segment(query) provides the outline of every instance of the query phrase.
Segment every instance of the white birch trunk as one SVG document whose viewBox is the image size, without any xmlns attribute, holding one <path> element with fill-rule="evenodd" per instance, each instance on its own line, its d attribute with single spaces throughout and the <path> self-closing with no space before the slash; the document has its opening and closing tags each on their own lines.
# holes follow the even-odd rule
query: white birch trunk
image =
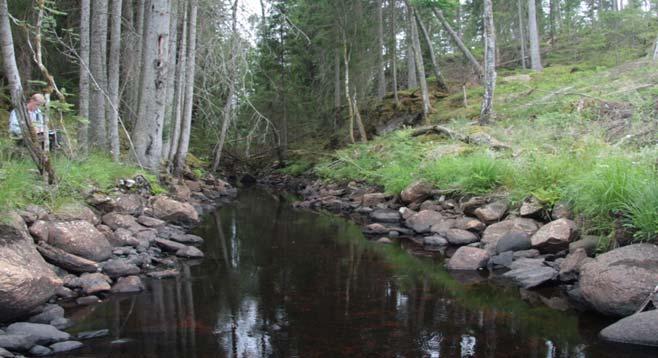
<svg viewBox="0 0 658 358">
<path fill-rule="evenodd" d="M 448 32 L 455 43 L 460 50 L 465 56 L 468 59 L 476 73 L 479 77 L 483 77 L 483 68 L 475 58 L 470 51 L 463 42 L 460 37 L 452 28 L 449 23 L 445 18 L 441 10 L 436 7 L 432 8 L 433 12 L 446 31 Z"/>
<path fill-rule="evenodd" d="M 91 15 L 90 0 L 81 0 L 80 35 L 79 62 L 80 60 L 79 73 L 79 111 L 78 115 L 84 120 L 78 129 L 78 144 L 83 155 L 87 153 L 88 149 L 88 128 L 90 89 L 89 66 L 90 40 L 90 17 Z"/>
<path fill-rule="evenodd" d="M 522 69 L 527 69 L 526 54 L 525 33 L 522 13 L 522 0 L 517 0 L 517 1 L 519 28 L 520 48 Z"/>
<path fill-rule="evenodd" d="M 107 109 L 107 121 L 110 143 L 110 151 L 114 161 L 119 161 L 120 153 L 119 130 L 119 88 L 120 66 L 121 44 L 121 22 L 122 0 L 112 0 L 111 25 L 111 33 L 108 72 L 108 92 L 110 104 Z"/>
<path fill-rule="evenodd" d="M 386 92 L 385 64 L 383 55 L 384 47 L 384 42 L 383 19 L 382 0 L 377 0 L 376 4 L 377 8 L 377 25 L 378 45 L 378 49 L 377 53 L 378 57 L 378 77 L 377 98 L 381 100 L 385 96 Z"/>
<path fill-rule="evenodd" d="M 178 1 L 171 1 L 171 9 L 169 33 L 169 57 L 168 61 L 170 65 L 167 85 L 166 104 L 166 108 L 163 133 L 163 143 L 162 158 L 166 161 L 168 160 L 172 142 L 171 133 L 171 129 L 175 118 L 176 104 L 175 98 L 177 73 L 180 69 L 176 62 L 177 57 L 178 23 Z"/>
<path fill-rule="evenodd" d="M 536 7 L 535 0 L 528 0 L 528 13 L 529 21 L 528 23 L 529 31 L 530 48 L 531 66 L 532 69 L 539 72 L 543 70 L 543 67 L 541 63 L 539 36 L 537 25 L 536 12 Z"/>
<path fill-rule="evenodd" d="M 416 20 L 417 24 L 420 28 L 427 46 L 429 50 L 430 58 L 432 65 L 433 72 L 436 78 L 438 88 L 443 91 L 447 92 L 448 88 L 439 67 L 438 61 L 435 55 L 434 50 L 430 36 L 426 28 L 416 10 L 414 10 L 414 16 Z"/>
<path fill-rule="evenodd" d="M 484 31 L 485 53 L 485 62 L 484 81 L 485 91 L 483 101 L 481 107 L 480 119 L 479 121 L 480 125 L 485 125 L 495 118 L 493 104 L 496 81 L 496 71 L 495 67 L 496 61 L 496 39 L 493 15 L 492 0 L 484 0 Z"/>
</svg>

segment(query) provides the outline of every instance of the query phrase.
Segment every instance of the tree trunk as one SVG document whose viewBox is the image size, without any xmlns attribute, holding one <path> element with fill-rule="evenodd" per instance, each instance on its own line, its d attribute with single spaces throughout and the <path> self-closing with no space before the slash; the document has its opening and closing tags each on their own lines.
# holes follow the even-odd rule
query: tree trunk
<svg viewBox="0 0 658 358">
<path fill-rule="evenodd" d="M 350 56 L 348 51 L 345 33 L 343 31 L 343 49 L 344 71 L 345 71 L 344 78 L 344 89 L 346 100 L 347 105 L 348 103 L 349 127 L 348 125 L 349 136 L 351 143 L 355 143 L 354 132 L 354 112 L 353 103 L 350 96 L 349 61 Z"/>
<path fill-rule="evenodd" d="M 130 114 L 128 121 L 130 128 L 134 128 L 137 118 L 140 99 L 140 88 L 142 81 L 142 65 L 145 29 L 146 5 L 147 0 L 136 0 L 136 7 L 134 21 L 135 26 L 133 38 L 133 47 L 131 50 L 132 55 L 130 74 L 130 81 L 128 84 L 128 106 Z"/>
<path fill-rule="evenodd" d="M 377 0 L 376 4 L 377 8 L 377 25 L 378 45 L 378 49 L 377 53 L 378 57 L 378 79 L 377 98 L 381 100 L 385 96 L 386 92 L 385 64 L 383 55 L 384 47 L 383 15 L 382 4 L 382 0 Z"/>
<path fill-rule="evenodd" d="M 340 65 L 340 55 L 339 50 L 337 47 L 334 52 L 334 114 L 334 119 L 333 128 L 336 129 L 341 116 L 341 100 Z"/>
<path fill-rule="evenodd" d="M 89 129 L 90 130 L 89 137 L 91 147 L 101 150 L 107 150 L 106 111 L 107 75 L 107 52 L 106 54 L 108 4 L 108 0 L 96 0 L 92 6 L 91 43 L 96 44 L 90 48 L 90 69 L 91 75 L 94 79 L 90 94 Z"/>
<path fill-rule="evenodd" d="M 413 50 L 417 72 L 417 74 L 420 84 L 423 103 L 423 118 L 427 121 L 429 121 L 430 105 L 429 95 L 426 78 L 425 77 L 425 69 L 416 23 L 414 20 L 415 16 L 415 10 L 407 2 L 407 7 L 410 14 L 410 22 L 409 26 L 411 30 L 411 37 L 413 45 Z"/>
<path fill-rule="evenodd" d="M 175 164 L 175 158 L 178 150 L 180 139 L 180 132 L 184 107 L 184 100 L 187 65 L 187 36 L 189 17 L 188 7 L 183 4 L 184 10 L 182 18 L 182 28 L 179 43 L 176 80 L 174 97 L 175 105 L 175 110 L 173 120 L 173 125 L 170 136 L 171 140 L 169 152 L 169 156 L 165 158 L 170 164 L 170 165 Z"/>
<path fill-rule="evenodd" d="M 196 46 L 196 35 L 198 4 L 198 0 L 190 0 L 189 7 L 189 25 L 188 30 L 186 70 L 184 105 L 184 109 L 181 121 L 180 137 L 176 157 L 174 173 L 181 174 L 186 168 L 186 160 L 189 148 L 189 142 L 190 138 L 193 107 L 194 82 L 195 78 Z"/>
<path fill-rule="evenodd" d="M 407 26 L 406 33 L 407 51 L 406 55 L 407 59 L 407 88 L 409 89 L 418 88 L 416 65 L 413 48 L 412 31 L 410 27 L 411 23 L 411 16 L 409 8 L 407 8 L 406 15 L 406 20 Z"/>
<path fill-rule="evenodd" d="M 496 73 L 495 69 L 496 59 L 495 53 L 496 45 L 496 39 L 494 22 L 493 17 L 492 0 L 484 0 L 484 31 L 485 53 L 485 64 L 484 80 L 485 92 L 481 108 L 481 112 L 479 121 L 480 125 L 485 125 L 495 118 L 493 104 L 496 81 Z"/>
<path fill-rule="evenodd" d="M 177 57 L 178 13 L 178 1 L 171 1 L 171 10 L 169 32 L 169 49 L 168 60 L 170 65 L 167 85 L 166 106 L 163 134 L 163 145 L 162 156 L 163 160 L 168 161 L 172 141 L 171 134 L 171 130 L 175 119 L 176 103 L 175 98 L 177 73 L 180 69 L 176 62 Z"/>
<path fill-rule="evenodd" d="M 434 50 L 430 36 L 417 11 L 414 10 L 414 16 L 418 25 L 420 28 L 424 38 L 429 51 L 430 57 L 432 64 L 433 71 L 436 78 L 438 88 L 443 91 L 448 92 L 448 88 L 445 82 L 445 80 L 441 72 L 437 59 L 435 55 Z"/>
<path fill-rule="evenodd" d="M 147 12 L 142 61 L 143 65 L 140 88 L 140 100 L 138 110 L 138 115 L 133 132 L 134 143 L 137 160 L 146 168 L 154 171 L 159 169 L 162 150 L 162 134 L 165 109 L 168 62 L 169 0 L 151 0 Z"/>
<path fill-rule="evenodd" d="M 483 68 L 468 49 L 461 39 L 459 35 L 454 31 L 448 22 L 443 15 L 442 11 L 434 6 L 432 10 L 435 15 L 438 19 L 444 28 L 449 34 L 460 50 L 466 57 L 468 59 L 476 73 L 481 78 L 483 74 Z"/>
<path fill-rule="evenodd" d="M 78 129 L 78 140 L 79 148 L 84 156 L 88 150 L 88 127 L 90 92 L 89 65 L 90 41 L 90 17 L 91 15 L 90 0 L 81 0 L 80 33 L 80 42 L 79 55 L 80 59 L 79 74 L 79 115 L 83 120 Z"/>
<path fill-rule="evenodd" d="M 20 77 L 15 57 L 14 46 L 7 4 L 7 0 L 0 0 L 0 43 L 4 70 L 4 74 L 8 81 L 12 105 L 17 114 L 19 125 L 21 129 L 22 136 L 30 154 L 40 173 L 49 184 L 54 184 L 56 180 L 55 172 L 52 166 L 48 156 L 42 149 L 40 145 L 26 106 Z"/>
<path fill-rule="evenodd" d="M 541 63 L 540 47 L 539 42 L 539 35 L 537 26 L 536 7 L 535 0 L 528 0 L 528 12 L 529 20 L 528 24 L 529 30 L 530 46 L 531 68 L 534 70 L 539 72 L 543 70 L 543 67 Z"/>
<path fill-rule="evenodd" d="M 397 15 L 396 6 L 397 0 L 390 0 L 390 18 L 391 23 L 390 30 L 391 30 L 390 39 L 391 42 L 390 49 L 391 75 L 392 79 L 392 87 L 394 95 L 395 105 L 398 106 L 400 105 L 398 93 L 397 72 L 397 38 L 396 21 Z"/>
<path fill-rule="evenodd" d="M 522 11 L 522 0 L 517 0 L 518 15 L 519 27 L 520 49 L 521 55 L 521 60 L 522 68 L 525 69 L 527 68 L 526 56 L 526 52 L 525 35 L 523 18 Z"/>
<path fill-rule="evenodd" d="M 353 98 L 353 107 L 356 119 L 357 126 L 359 131 L 360 137 L 362 143 L 368 143 L 367 136 L 363 122 L 360 113 L 357 102 L 357 100 L 356 89 Z"/>
<path fill-rule="evenodd" d="M 111 34 L 109 58 L 108 71 L 108 92 L 110 104 L 107 109 L 108 128 L 110 143 L 110 150 L 113 160 L 118 162 L 120 155 L 119 128 L 119 113 L 118 111 L 120 106 L 119 97 L 120 58 L 121 52 L 121 22 L 122 0 L 112 0 L 111 27 Z"/>
</svg>

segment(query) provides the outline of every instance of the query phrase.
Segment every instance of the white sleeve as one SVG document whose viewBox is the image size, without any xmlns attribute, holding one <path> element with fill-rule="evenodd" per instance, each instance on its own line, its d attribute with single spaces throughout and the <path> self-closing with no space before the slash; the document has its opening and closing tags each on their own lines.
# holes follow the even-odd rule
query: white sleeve
<svg viewBox="0 0 658 358">
<path fill-rule="evenodd" d="M 10 113 L 9 122 L 9 131 L 11 135 L 20 136 L 21 134 L 21 129 L 18 121 L 18 117 L 16 113 L 16 110 L 12 110 Z"/>
</svg>

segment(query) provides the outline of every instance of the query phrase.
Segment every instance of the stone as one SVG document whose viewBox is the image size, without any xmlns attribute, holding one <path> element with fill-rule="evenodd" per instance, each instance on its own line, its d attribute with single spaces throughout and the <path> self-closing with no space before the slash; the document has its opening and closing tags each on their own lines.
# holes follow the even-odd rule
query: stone
<svg viewBox="0 0 658 358">
<path fill-rule="evenodd" d="M 180 249 L 176 251 L 176 256 L 180 257 L 191 258 L 200 258 L 204 257 L 204 253 L 200 250 L 197 248 L 193 246 L 184 246 L 186 247 Z"/>
<path fill-rule="evenodd" d="M 71 272 L 79 273 L 90 272 L 97 272 L 99 269 L 97 262 L 69 253 L 61 249 L 49 245 L 44 242 L 40 242 L 36 247 L 38 251 L 45 260 L 50 263 Z"/>
<path fill-rule="evenodd" d="M 393 242 L 392 240 L 386 237 L 379 238 L 376 242 L 380 244 L 392 244 Z"/>
<path fill-rule="evenodd" d="M 371 207 L 386 202 L 390 197 L 391 196 L 384 193 L 367 193 L 369 194 L 364 194 L 361 198 L 360 203 L 362 206 L 366 206 Z"/>
<path fill-rule="evenodd" d="M 520 260 L 516 260 L 512 265 L 512 270 L 505 273 L 503 276 L 512 278 L 515 281 L 522 287 L 527 289 L 538 286 L 544 283 L 555 279 L 558 274 L 556 270 L 550 267 L 542 265 L 527 265 L 516 267 L 513 265 Z"/>
<path fill-rule="evenodd" d="M 176 276 L 180 274 L 180 272 L 176 269 L 166 269 L 168 270 L 164 270 L 149 272 L 147 275 L 152 278 L 158 279 L 162 279 Z"/>
<path fill-rule="evenodd" d="M 438 212 L 430 210 L 423 210 L 413 215 L 407 219 L 405 223 L 407 227 L 408 227 L 419 233 L 424 233 L 429 232 L 431 227 L 437 223 L 443 220 L 443 216 Z"/>
<path fill-rule="evenodd" d="M 510 251 L 506 251 L 506 252 L 499 253 L 498 255 L 492 256 L 490 260 L 490 264 L 494 266 L 500 266 L 509 268 L 512 264 L 514 259 L 514 252 Z"/>
<path fill-rule="evenodd" d="M 514 260 L 521 258 L 534 258 L 539 256 L 540 254 L 538 250 L 534 249 L 528 249 L 530 250 L 525 250 L 515 251 L 513 254 Z"/>
<path fill-rule="evenodd" d="M 186 202 L 190 200 L 191 195 L 191 191 L 189 187 L 186 186 L 188 185 L 182 184 L 172 184 L 170 192 L 174 199 L 175 199 L 182 202 Z"/>
<path fill-rule="evenodd" d="M 131 293 L 140 292 L 144 290 L 144 285 L 140 277 L 136 276 L 128 276 L 126 277 L 120 277 L 117 282 L 112 288 L 112 293 Z"/>
<path fill-rule="evenodd" d="M 531 196 L 524 200 L 519 210 L 519 215 L 522 217 L 526 217 L 533 218 L 541 220 L 548 216 L 545 207 L 544 209 L 544 204 L 535 197 Z"/>
<path fill-rule="evenodd" d="M 567 255 L 560 265 L 559 276 L 560 281 L 575 281 L 578 277 L 580 268 L 585 261 L 588 257 L 586 252 L 584 248 L 580 248 L 575 251 Z"/>
<path fill-rule="evenodd" d="M 76 300 L 76 304 L 81 305 L 89 305 L 99 303 L 102 301 L 95 295 L 89 295 L 91 296 L 86 296 L 77 298 Z"/>
<path fill-rule="evenodd" d="M 430 232 L 438 234 L 444 236 L 446 236 L 448 231 L 449 230 L 455 227 L 456 221 L 455 219 L 444 219 L 437 223 L 433 224 L 430 228 Z"/>
<path fill-rule="evenodd" d="M 108 238 L 108 240 L 113 247 L 129 246 L 136 247 L 140 245 L 140 240 L 136 239 L 131 231 L 121 227 L 116 229 Z"/>
<path fill-rule="evenodd" d="M 492 254 L 496 252 L 497 243 L 504 235 L 514 232 L 523 232 L 530 236 L 534 234 L 538 230 L 540 225 L 535 220 L 526 218 L 513 218 L 489 226 L 483 231 L 481 242 L 485 245 L 485 249 Z"/>
<path fill-rule="evenodd" d="M 105 262 L 102 266 L 102 271 L 110 277 L 114 278 L 139 274 L 141 271 L 139 267 L 125 259 L 113 259 Z"/>
<path fill-rule="evenodd" d="M 181 243 L 186 244 L 198 245 L 203 243 L 204 242 L 203 238 L 200 237 L 196 235 L 190 234 L 184 234 L 182 235 L 172 235 L 171 240 L 174 241 Z"/>
<path fill-rule="evenodd" d="M 414 215 L 418 212 L 407 207 L 401 207 L 400 209 L 399 207 L 399 212 L 402 218 L 403 219 L 405 220 Z"/>
<path fill-rule="evenodd" d="M 390 209 L 379 209 L 373 211 L 370 215 L 371 219 L 376 222 L 393 223 L 397 223 L 400 221 L 401 215 L 398 211 Z"/>
<path fill-rule="evenodd" d="M 36 339 L 36 344 L 46 345 L 49 344 L 67 340 L 71 337 L 69 334 L 58 329 L 48 324 L 33 323 L 25 322 L 19 322 L 9 325 L 6 329 L 7 334 L 24 334 L 32 336 Z"/>
<path fill-rule="evenodd" d="M 36 214 L 25 210 L 19 210 L 15 211 L 17 212 L 28 226 L 30 226 L 35 222 L 39 220 Z"/>
<path fill-rule="evenodd" d="M 443 207 L 439 204 L 435 202 L 430 200 L 427 200 L 420 204 L 419 210 L 425 210 L 442 211 Z"/>
<path fill-rule="evenodd" d="M 475 210 L 484 205 L 487 203 L 487 199 L 483 197 L 474 197 L 470 198 L 465 202 L 461 204 L 461 209 L 464 214 L 468 216 L 474 216 L 474 214 Z"/>
<path fill-rule="evenodd" d="M 565 202 L 558 202 L 553 208 L 551 212 L 551 217 L 553 220 L 564 219 L 573 219 L 573 212 L 572 212 L 569 204 Z"/>
<path fill-rule="evenodd" d="M 8 349 L 12 351 L 27 351 L 31 348 L 36 344 L 37 338 L 28 334 L 24 334 L 4 334 L 0 335 L 0 348 Z"/>
<path fill-rule="evenodd" d="M 79 332 L 76 337 L 77 339 L 84 340 L 98 338 L 104 337 L 109 335 L 109 329 L 100 329 L 102 330 L 89 331 Z"/>
<path fill-rule="evenodd" d="M 470 217 L 462 217 L 455 220 L 453 225 L 453 227 L 464 230 L 471 231 L 475 233 L 481 233 L 486 227 L 486 225 L 478 219 Z"/>
<path fill-rule="evenodd" d="M 595 253 L 598 245 L 599 237 L 595 236 L 587 235 L 582 237 L 578 240 L 570 243 L 569 246 L 569 252 L 574 252 L 580 248 L 583 248 L 586 252 L 588 256 L 592 257 Z"/>
<path fill-rule="evenodd" d="M 379 235 L 388 233 L 390 230 L 389 228 L 380 223 L 374 223 L 366 226 L 363 230 L 364 234 L 375 235 Z"/>
<path fill-rule="evenodd" d="M 424 200 L 425 199 L 432 195 L 433 186 L 429 183 L 424 181 L 416 181 L 408 186 L 402 191 L 400 195 L 400 199 L 405 203 L 410 203 Z"/>
<path fill-rule="evenodd" d="M 47 220 L 49 216 L 49 211 L 45 208 L 37 205 L 31 204 L 25 208 L 25 212 L 26 211 L 35 215 L 36 215 L 37 220 Z"/>
<path fill-rule="evenodd" d="M 658 346 L 658 309 L 634 314 L 624 318 L 605 328 L 600 333 L 600 337 L 605 340 L 615 342 L 640 345 L 649 346 Z"/>
<path fill-rule="evenodd" d="M 119 228 L 123 228 L 129 230 L 133 228 L 141 226 L 133 216 L 114 212 L 111 212 L 102 216 L 102 222 L 113 230 L 117 230 Z"/>
<path fill-rule="evenodd" d="M 63 330 L 67 329 L 73 326 L 74 322 L 71 320 L 64 317 L 60 317 L 51 321 L 49 324 L 53 326 L 58 329 Z"/>
<path fill-rule="evenodd" d="M 48 243 L 54 247 L 59 248 L 69 253 L 94 261 L 102 261 L 108 259 L 112 254 L 112 248 L 105 236 L 90 223 L 86 221 L 72 221 L 68 222 L 52 222 L 49 229 L 49 238 Z"/>
<path fill-rule="evenodd" d="M 508 209 L 508 204 L 506 200 L 497 200 L 478 208 L 474 212 L 474 214 L 478 219 L 486 224 L 491 224 L 499 221 L 503 218 L 506 213 Z"/>
<path fill-rule="evenodd" d="M 55 292 L 56 296 L 66 299 L 76 297 L 77 295 L 74 291 L 66 287 L 62 286 L 59 286 Z"/>
<path fill-rule="evenodd" d="M 169 252 L 176 252 L 187 247 L 186 245 L 180 243 L 165 239 L 158 238 L 154 241 L 158 246 Z"/>
<path fill-rule="evenodd" d="M 472 232 L 460 229 L 451 229 L 447 231 L 447 232 L 445 237 L 450 244 L 455 245 L 467 245 L 479 241 L 479 238 L 474 234 Z"/>
<path fill-rule="evenodd" d="M 527 250 L 532 248 L 532 244 L 529 235 L 525 232 L 510 232 L 501 237 L 496 246 L 496 252 L 500 253 L 508 251 L 516 251 Z"/>
<path fill-rule="evenodd" d="M 0 347 L 0 357 L 7 358 L 11 358 L 15 357 L 15 355 L 9 351 L 5 349 Z"/>
<path fill-rule="evenodd" d="M 109 291 L 111 288 L 110 283 L 111 281 L 109 277 L 103 274 L 99 273 L 85 273 L 80 276 L 80 283 L 83 295 L 90 295 L 101 292 Z"/>
<path fill-rule="evenodd" d="M 29 350 L 29 354 L 33 356 L 45 356 L 50 355 L 53 353 L 51 349 L 47 347 L 40 345 L 36 345 Z"/>
<path fill-rule="evenodd" d="M 448 240 L 445 238 L 441 236 L 437 235 L 431 235 L 433 236 L 428 236 L 423 238 L 423 245 L 426 246 L 444 246 L 448 245 Z"/>
<path fill-rule="evenodd" d="M 57 353 L 70 351 L 81 348 L 84 345 L 80 342 L 76 341 L 63 341 L 65 342 L 61 342 L 53 344 L 49 347 L 52 349 L 53 353 Z"/>
<path fill-rule="evenodd" d="M 49 223 L 43 220 L 37 220 L 29 227 L 29 232 L 32 236 L 37 242 L 42 241 L 47 241 L 49 233 Z"/>
<path fill-rule="evenodd" d="M 532 247 L 539 250 L 542 253 L 556 253 L 560 251 L 568 249 L 569 243 L 576 239 L 578 235 L 576 223 L 568 219 L 559 219 L 543 226 L 531 237 Z"/>
<path fill-rule="evenodd" d="M 144 207 L 145 201 L 140 195 L 132 193 L 118 195 L 116 199 L 112 201 L 110 205 L 105 206 L 106 211 L 110 212 L 111 211 L 120 214 L 135 215 L 135 216 L 139 215 L 144 211 Z"/>
<path fill-rule="evenodd" d="M 46 304 L 42 312 L 30 317 L 27 321 L 31 323 L 36 323 L 49 324 L 53 319 L 64 317 L 64 310 L 61 306 L 54 304 Z"/>
<path fill-rule="evenodd" d="M 198 224 L 199 220 L 199 217 L 197 212 L 192 205 L 174 200 L 164 196 L 157 196 L 150 199 L 150 204 L 152 208 L 152 215 L 162 220 L 179 224 L 188 225 Z"/>
<path fill-rule="evenodd" d="M 619 248 L 598 256 L 593 260 L 582 265 L 580 269 L 580 286 L 583 297 L 597 311 L 604 314 L 614 316 L 626 316 L 634 313 L 653 291 L 657 283 L 658 273 L 658 246 L 646 243 L 644 244 L 635 244 Z"/>
<path fill-rule="evenodd" d="M 448 270 L 476 270 L 486 266 L 489 260 L 490 256 L 485 250 L 466 246 L 461 246 L 449 260 L 447 266 Z"/>
<path fill-rule="evenodd" d="M 61 206 L 55 210 L 53 214 L 56 219 L 60 221 L 86 221 L 93 225 L 97 225 L 100 221 L 98 217 L 95 212 L 85 205 L 77 203 L 69 203 Z"/>
<path fill-rule="evenodd" d="M 148 216 L 144 215 L 142 215 L 137 218 L 137 222 L 144 226 L 152 228 L 157 228 L 166 225 L 166 222 L 162 220 Z"/>
<path fill-rule="evenodd" d="M 0 321 L 9 321 L 15 318 L 29 314 L 33 309 L 44 303 L 55 294 L 55 290 L 62 285 L 62 281 L 44 260 L 37 250 L 33 240 L 30 236 L 22 218 L 15 212 L 4 213 L 0 225 Z"/>
</svg>

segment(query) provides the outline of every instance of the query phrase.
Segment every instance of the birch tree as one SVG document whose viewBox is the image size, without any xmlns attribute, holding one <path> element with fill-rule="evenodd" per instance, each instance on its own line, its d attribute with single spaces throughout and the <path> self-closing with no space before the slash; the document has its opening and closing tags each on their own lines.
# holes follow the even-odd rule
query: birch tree
<svg viewBox="0 0 658 358">
<path fill-rule="evenodd" d="M 478 76 L 482 77 L 483 73 L 483 69 L 479 62 L 475 58 L 470 51 L 463 42 L 460 36 L 453 29 L 445 18 L 441 9 L 434 7 L 433 6 L 432 10 L 434 14 L 437 18 L 441 24 L 448 33 L 453 41 L 468 60 Z"/>
<path fill-rule="evenodd" d="M 382 0 L 377 0 L 376 4 L 377 18 L 377 30 L 378 44 L 377 53 L 378 57 L 377 70 L 378 75 L 377 79 L 377 98 L 381 100 L 385 96 L 386 92 L 386 88 L 385 65 L 383 52 L 384 50 L 384 40 L 383 21 L 383 17 Z"/>
<path fill-rule="evenodd" d="M 111 25 L 111 32 L 108 71 L 108 92 L 110 104 L 107 108 L 107 121 L 110 143 L 110 151 L 114 161 L 118 161 L 120 156 L 119 129 L 119 84 L 120 70 L 121 48 L 121 22 L 122 0 L 112 0 Z"/>
<path fill-rule="evenodd" d="M 520 47 L 521 60 L 522 68 L 525 69 L 527 68 L 526 57 L 526 51 L 525 36 L 524 23 L 522 13 L 523 13 L 522 8 L 522 0 L 517 0 L 517 6 L 518 14 Z"/>
<path fill-rule="evenodd" d="M 417 11 L 414 9 L 414 16 L 416 20 L 418 27 L 420 28 L 429 51 L 430 59 L 432 63 L 432 67 L 437 83 L 438 88 L 443 91 L 448 92 L 448 88 L 445 82 L 445 80 L 441 72 L 434 50 L 430 36 Z"/>
<path fill-rule="evenodd" d="M 397 72 L 397 37 L 396 39 L 397 32 L 396 28 L 397 10 L 396 6 L 397 0 L 389 0 L 390 4 L 389 8 L 390 24 L 390 45 L 389 49 L 390 55 L 390 63 L 392 83 L 392 87 L 395 103 L 398 107 L 400 104 L 398 93 Z"/>
<path fill-rule="evenodd" d="M 528 16 L 529 20 L 528 23 L 530 46 L 531 68 L 535 71 L 542 71 L 543 69 L 541 62 L 539 39 L 539 35 L 537 25 L 536 11 L 536 7 L 535 0 L 528 0 Z"/>
<path fill-rule="evenodd" d="M 80 63 L 79 70 L 79 116 L 82 120 L 78 132 L 78 141 L 82 154 L 86 154 L 88 149 L 88 128 L 90 89 L 89 69 L 90 37 L 90 19 L 91 13 L 90 4 L 90 0 L 81 0 L 80 31 L 79 59 Z"/>
<path fill-rule="evenodd" d="M 483 34 L 485 46 L 484 77 L 484 82 L 485 92 L 481 107 L 480 119 L 479 120 L 480 125 L 485 125 L 495 118 L 493 104 L 496 81 L 496 38 L 492 5 L 492 0 L 484 0 L 484 14 L 483 18 L 484 22 L 484 34 Z"/>
<path fill-rule="evenodd" d="M 106 113 L 106 100 L 105 95 L 107 91 L 107 55 L 106 51 L 108 0 L 97 0 L 93 2 L 91 21 L 91 42 L 95 44 L 90 49 L 90 72 L 94 79 L 90 94 L 89 127 L 89 133 L 90 145 L 95 148 L 103 150 L 107 148 Z"/>
<path fill-rule="evenodd" d="M 416 63 L 414 55 L 411 25 L 412 23 L 412 18 L 411 13 L 409 8 L 407 6 L 406 17 L 406 41 L 407 49 L 406 53 L 407 65 L 407 89 L 418 88 L 417 76 Z"/>
</svg>

